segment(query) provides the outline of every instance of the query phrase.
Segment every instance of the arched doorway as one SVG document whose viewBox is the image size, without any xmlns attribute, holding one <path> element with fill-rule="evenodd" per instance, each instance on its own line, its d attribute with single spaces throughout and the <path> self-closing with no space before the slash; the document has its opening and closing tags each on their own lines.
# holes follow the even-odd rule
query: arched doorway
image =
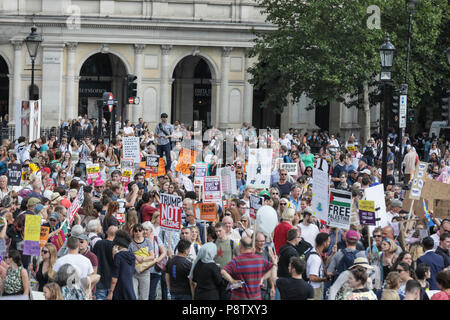
<svg viewBox="0 0 450 320">
<path fill-rule="evenodd" d="M 212 71 L 208 62 L 204 57 L 191 55 L 184 58 L 177 64 L 173 72 L 172 97 L 172 122 L 178 120 L 188 126 L 193 125 L 193 121 L 203 121 L 203 127 L 210 127 L 215 122 L 213 113 L 215 92 L 212 87 L 212 79 L 215 79 L 214 71 Z"/>
<path fill-rule="evenodd" d="M 127 73 L 126 67 L 122 60 L 116 55 L 109 53 L 96 53 L 88 58 L 83 64 L 80 71 L 78 108 L 78 115 L 83 117 L 86 115 L 90 118 L 98 118 L 97 100 L 102 98 L 103 92 L 113 92 L 114 99 L 118 101 L 118 108 L 116 111 L 116 119 L 125 114 L 123 101 L 125 80 Z M 105 105 L 103 112 L 103 116 L 109 121 L 112 116 Z"/>
<path fill-rule="evenodd" d="M 8 66 L 4 58 L 0 56 L 0 115 L 2 120 L 7 113 L 8 115 L 9 101 L 9 71 Z"/>
</svg>

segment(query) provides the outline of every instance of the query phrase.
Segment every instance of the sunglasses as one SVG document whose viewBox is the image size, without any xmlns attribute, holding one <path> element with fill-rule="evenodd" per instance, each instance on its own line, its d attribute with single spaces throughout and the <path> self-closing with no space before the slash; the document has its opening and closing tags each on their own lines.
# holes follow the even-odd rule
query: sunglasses
<svg viewBox="0 0 450 320">
<path fill-rule="evenodd" d="M 383 236 L 381 235 L 374 235 L 374 237 L 376 237 L 379 238 L 377 237 L 381 238 Z"/>
<path fill-rule="evenodd" d="M 282 176 L 286 176 L 288 174 L 279 174 Z"/>
<path fill-rule="evenodd" d="M 272 192 L 272 195 L 278 195 L 280 194 L 276 192 Z"/>
<path fill-rule="evenodd" d="M 185 216 L 187 217 L 193 217 L 195 215 L 190 214 L 188 215 Z"/>
<path fill-rule="evenodd" d="M 45 254 L 49 253 L 49 251 L 47 250 L 42 250 L 42 253 Z"/>
<path fill-rule="evenodd" d="M 400 269 L 396 269 L 397 272 L 402 272 L 406 270 Z"/>
<path fill-rule="evenodd" d="M 288 204 L 284 203 L 280 203 L 280 207 L 282 204 L 283 206 Z"/>
<path fill-rule="evenodd" d="M 143 232 L 143 229 L 139 229 L 134 232 Z"/>
</svg>

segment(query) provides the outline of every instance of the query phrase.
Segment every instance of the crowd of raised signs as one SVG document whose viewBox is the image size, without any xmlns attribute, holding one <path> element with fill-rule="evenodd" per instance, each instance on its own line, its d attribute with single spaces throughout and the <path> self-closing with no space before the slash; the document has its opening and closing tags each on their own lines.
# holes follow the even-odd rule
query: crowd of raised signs
<svg viewBox="0 0 450 320">
<path fill-rule="evenodd" d="M 0 151 L 0 299 L 93 300 L 241 300 L 450 300 L 450 230 L 448 192 L 450 185 L 450 151 L 446 140 L 421 134 L 398 141 L 395 131 L 389 134 L 387 185 L 381 184 L 382 139 L 375 134 L 365 143 L 359 143 L 353 135 L 346 141 L 325 131 L 304 132 L 292 129 L 283 134 L 268 128 L 263 135 L 271 151 L 257 149 L 253 143 L 256 131 L 245 122 L 241 128 L 223 136 L 234 140 L 228 150 L 214 128 L 202 149 L 187 140 L 195 135 L 194 129 L 177 121 L 171 125 L 166 114 L 162 114 L 160 122 L 152 129 L 140 118 L 138 124 L 118 123 L 115 138 L 99 137 L 86 117 L 63 123 L 59 131 L 31 142 L 23 136 L 13 141 L 3 139 Z M 205 158 L 198 161 L 197 155 L 201 150 Z M 431 185 L 435 189 L 434 196 L 428 190 Z M 399 160 L 402 172 L 398 180 Z"/>
</svg>

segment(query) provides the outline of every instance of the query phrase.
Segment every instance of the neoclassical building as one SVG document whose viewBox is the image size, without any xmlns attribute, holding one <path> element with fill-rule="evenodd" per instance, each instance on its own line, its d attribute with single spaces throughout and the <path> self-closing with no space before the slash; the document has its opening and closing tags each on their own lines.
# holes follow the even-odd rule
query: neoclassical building
<svg viewBox="0 0 450 320">
<path fill-rule="evenodd" d="M 15 115 L 14 106 L 27 99 L 31 78 L 31 61 L 24 41 L 34 24 L 43 39 L 36 61 L 35 81 L 42 101 L 42 127 L 56 126 L 59 119 L 71 119 L 84 114 L 97 118 L 98 113 L 96 103 L 104 91 L 111 91 L 118 102 L 117 114 L 134 121 L 141 117 L 155 126 L 162 112 L 167 113 L 171 121 L 179 120 L 187 125 L 197 120 L 222 128 L 239 127 L 246 121 L 257 127 L 279 126 L 284 130 L 290 127 L 309 130 L 320 127 L 336 132 L 342 128 L 345 135 L 360 130 L 358 112 L 333 102 L 327 110 L 307 110 L 308 99 L 304 96 L 298 103 L 287 106 L 281 116 L 276 116 L 269 110 L 259 110 L 259 104 L 263 95 L 253 90 L 253 86 L 248 81 L 251 75 L 246 71 L 255 61 L 247 56 L 254 36 L 250 30 L 269 32 L 277 27 L 267 23 L 256 2 L 249 0 L 22 0 L 2 0 L 0 4 L 0 113 L 9 115 L 10 124 L 14 124 Z M 127 104 L 124 88 L 127 73 L 137 75 L 139 104 Z M 372 120 L 376 120 L 378 111 L 374 108 Z"/>
</svg>

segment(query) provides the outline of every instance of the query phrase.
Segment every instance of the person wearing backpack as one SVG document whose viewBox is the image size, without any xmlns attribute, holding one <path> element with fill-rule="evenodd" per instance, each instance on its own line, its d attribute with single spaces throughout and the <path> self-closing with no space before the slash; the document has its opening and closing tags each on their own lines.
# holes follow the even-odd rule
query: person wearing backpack
<svg viewBox="0 0 450 320">
<path fill-rule="evenodd" d="M 333 277 L 333 283 L 341 273 L 347 270 L 353 265 L 356 258 L 362 257 L 366 257 L 364 250 L 357 250 L 356 246 L 359 240 L 359 235 L 357 231 L 353 230 L 348 230 L 345 236 L 346 242 L 346 248 L 340 249 L 333 257 L 327 269 L 327 273 L 329 277 Z"/>
<path fill-rule="evenodd" d="M 329 245 L 329 234 L 324 232 L 320 232 L 316 237 L 315 242 L 315 247 L 306 254 L 306 279 L 308 279 L 308 283 L 313 287 L 314 291 L 314 300 L 322 300 L 323 293 L 323 283 L 329 281 L 329 278 L 325 272 L 325 266 L 322 257 L 320 253 L 327 249 Z"/>
<path fill-rule="evenodd" d="M 300 232 L 298 227 L 294 227 L 287 231 L 287 242 L 280 248 L 279 253 L 279 258 L 277 274 L 278 278 L 283 277 L 287 278 L 290 277 L 289 266 L 291 257 L 299 257 L 296 247 L 299 242 L 301 238 Z"/>
</svg>

